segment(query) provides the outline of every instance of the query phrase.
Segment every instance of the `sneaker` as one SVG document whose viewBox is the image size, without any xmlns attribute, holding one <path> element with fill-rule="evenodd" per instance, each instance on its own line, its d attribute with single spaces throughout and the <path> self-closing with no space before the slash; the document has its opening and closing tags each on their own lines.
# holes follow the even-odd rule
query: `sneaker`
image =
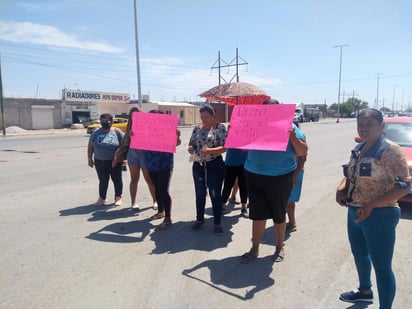
<svg viewBox="0 0 412 309">
<path fill-rule="evenodd" d="M 241 211 L 241 216 L 244 218 L 249 218 L 249 216 L 247 208 L 242 208 Z"/>
<path fill-rule="evenodd" d="M 121 203 L 121 197 L 115 197 L 114 207 L 115 206 L 121 206 L 122 201 Z"/>
<path fill-rule="evenodd" d="M 100 206 L 104 205 L 106 201 L 104 201 L 106 200 L 99 197 L 98 200 L 93 204 L 96 206 Z"/>
<path fill-rule="evenodd" d="M 153 207 L 152 205 L 153 210 L 157 210 L 158 209 L 158 205 L 157 202 L 154 202 Z"/>
<path fill-rule="evenodd" d="M 137 212 L 141 210 L 140 209 L 138 205 L 137 204 L 133 204 L 131 207 L 131 209 Z"/>
<path fill-rule="evenodd" d="M 347 302 L 353 303 L 360 302 L 367 302 L 372 303 L 373 301 L 373 295 L 372 291 L 368 292 L 369 293 L 362 292 L 358 289 L 355 290 L 343 293 L 340 296 L 340 300 Z"/>
<path fill-rule="evenodd" d="M 199 228 L 205 223 L 201 221 L 196 221 L 191 227 L 191 231 L 195 231 L 199 230 Z"/>
<path fill-rule="evenodd" d="M 221 236 L 223 234 L 223 230 L 221 226 L 219 225 L 215 225 L 214 228 L 214 232 L 216 236 Z"/>
</svg>

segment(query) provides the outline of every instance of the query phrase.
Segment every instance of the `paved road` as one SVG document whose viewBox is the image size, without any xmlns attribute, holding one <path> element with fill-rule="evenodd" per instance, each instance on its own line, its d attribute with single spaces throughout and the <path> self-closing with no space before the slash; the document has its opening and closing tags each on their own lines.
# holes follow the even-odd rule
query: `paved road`
<svg viewBox="0 0 412 309">
<path fill-rule="evenodd" d="M 210 215 L 200 232 L 188 231 L 195 215 L 193 185 L 186 147 L 191 128 L 182 128 L 183 145 L 178 148 L 171 188 L 173 199 L 173 225 L 169 230 L 156 232 L 148 219 L 153 213 L 147 188 L 143 181 L 139 186 L 139 202 L 143 210 L 137 215 L 127 208 L 130 202 L 127 192 L 128 173 L 124 173 L 125 185 L 124 207 L 116 208 L 112 206 L 95 207 L 90 204 L 97 198 L 97 178 L 94 170 L 87 167 L 86 146 L 88 137 L 79 131 L 32 136 L 17 134 L 0 139 L 0 308 L 206 308 L 210 307 L 231 308 L 379 308 L 376 306 L 351 306 L 338 300 L 339 292 L 356 287 L 356 275 L 345 232 L 346 211 L 334 202 L 334 191 L 341 177 L 340 165 L 346 161 L 355 136 L 355 122 L 343 120 L 340 124 L 325 122 L 303 124 L 310 148 L 306 169 L 302 199 L 297 208 L 298 231 L 287 236 L 285 262 L 275 264 L 271 262 L 275 241 L 270 223 L 268 223 L 259 259 L 248 265 L 241 264 L 238 257 L 250 248 L 251 222 L 240 217 L 240 207 L 236 206 L 223 220 L 224 235 L 219 237 L 213 235 L 213 223 Z M 412 208 L 404 208 L 399 228 L 394 262 L 398 283 L 398 292 L 394 308 L 407 308 L 412 301 L 411 255 Z M 109 186 L 109 200 L 113 199 L 112 186 Z M 209 206 L 206 214 L 212 214 Z"/>
</svg>

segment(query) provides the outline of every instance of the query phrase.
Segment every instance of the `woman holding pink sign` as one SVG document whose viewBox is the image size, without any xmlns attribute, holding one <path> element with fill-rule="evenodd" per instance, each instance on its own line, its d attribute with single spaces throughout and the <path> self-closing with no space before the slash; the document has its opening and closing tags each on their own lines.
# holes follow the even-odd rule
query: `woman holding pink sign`
<svg viewBox="0 0 412 309">
<path fill-rule="evenodd" d="M 146 150 L 145 153 L 146 162 L 148 171 L 155 188 L 156 199 L 158 204 L 159 213 L 164 213 L 164 219 L 162 223 L 156 226 L 156 230 L 162 230 L 172 226 L 171 214 L 172 200 L 169 191 L 170 183 L 173 172 L 174 162 L 174 154 L 170 152 L 156 151 L 152 151 Z M 180 137 L 180 130 L 176 128 L 176 146 L 180 145 L 181 142 Z M 149 113 L 163 114 L 163 112 L 156 110 L 151 110 Z"/>
<path fill-rule="evenodd" d="M 214 232 L 216 236 L 224 234 L 221 226 L 222 208 L 222 187 L 225 176 L 225 164 L 222 155 L 225 151 L 224 145 L 226 139 L 227 131 L 224 125 L 218 122 L 215 118 L 215 110 L 209 105 L 205 105 L 200 108 L 200 115 L 202 123 L 193 129 L 189 144 L 188 151 L 191 155 L 195 154 L 198 158 L 193 162 L 192 173 L 195 187 L 196 199 L 196 220 L 190 230 L 197 231 L 204 223 L 204 216 L 207 190 L 208 189 L 212 204 L 214 220 Z"/>
<path fill-rule="evenodd" d="M 128 121 L 126 132 L 122 140 L 121 145 L 115 155 L 115 161 L 122 161 L 127 158 L 128 166 L 129 164 L 130 178 L 131 178 L 129 187 L 131 200 L 131 208 L 136 211 L 140 210 L 138 205 L 136 199 L 138 184 L 140 176 L 140 169 L 142 172 L 145 180 L 148 186 L 151 196 L 153 200 L 153 207 L 156 211 L 158 209 L 155 194 L 155 190 L 154 185 L 151 179 L 147 170 L 144 151 L 142 150 L 133 149 L 129 148 L 130 144 L 130 138 L 133 133 L 131 129 L 132 127 L 132 117 L 134 112 L 139 112 L 139 108 L 133 106 L 129 112 Z M 156 214 L 154 219 L 159 219 L 164 217 L 164 212 Z"/>
<path fill-rule="evenodd" d="M 241 263 L 248 263 L 258 257 L 259 251 L 259 246 L 264 233 L 267 219 L 272 219 L 274 224 L 274 231 L 276 239 L 276 249 L 273 256 L 273 262 L 279 262 L 283 261 L 285 255 L 284 250 L 284 238 L 286 226 L 286 209 L 289 196 L 293 186 L 294 173 L 297 167 L 296 156 L 305 156 L 308 148 L 304 140 L 304 134 L 292 123 L 289 131 L 290 133 L 286 151 L 258 150 L 249 150 L 247 158 L 244 166 L 245 170 L 247 188 L 249 195 L 249 217 L 253 220 L 252 227 L 252 247 L 248 252 L 241 256 Z M 269 100 L 263 104 L 279 104 L 274 100 Z"/>
</svg>

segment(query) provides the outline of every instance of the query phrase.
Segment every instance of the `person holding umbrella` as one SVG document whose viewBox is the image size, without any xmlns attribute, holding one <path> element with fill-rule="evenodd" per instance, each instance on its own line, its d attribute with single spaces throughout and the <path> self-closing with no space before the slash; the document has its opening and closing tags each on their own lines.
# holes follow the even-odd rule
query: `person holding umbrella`
<svg viewBox="0 0 412 309">
<path fill-rule="evenodd" d="M 188 151 L 191 155 L 195 154 L 198 159 L 193 162 L 192 171 L 196 197 L 196 220 L 190 230 L 197 231 L 204 223 L 204 217 L 207 189 L 208 189 L 212 204 L 214 220 L 214 231 L 215 235 L 223 235 L 223 230 L 221 226 L 222 208 L 222 185 L 225 178 L 225 164 L 222 155 L 225 151 L 224 145 L 226 140 L 227 131 L 224 125 L 218 122 L 215 118 L 215 110 L 209 105 L 205 105 L 200 108 L 200 116 L 202 123 L 193 129 L 189 144 Z"/>
</svg>

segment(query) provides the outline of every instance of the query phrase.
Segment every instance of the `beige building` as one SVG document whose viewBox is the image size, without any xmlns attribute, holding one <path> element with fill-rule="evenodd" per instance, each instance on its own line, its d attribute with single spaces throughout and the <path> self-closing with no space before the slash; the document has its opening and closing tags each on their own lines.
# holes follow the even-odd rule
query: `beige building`
<svg viewBox="0 0 412 309">
<path fill-rule="evenodd" d="M 178 125 L 189 125 L 196 124 L 201 122 L 200 115 L 199 111 L 200 107 L 186 102 L 155 102 L 157 105 L 159 110 L 169 114 L 177 115 L 179 120 Z"/>
</svg>

